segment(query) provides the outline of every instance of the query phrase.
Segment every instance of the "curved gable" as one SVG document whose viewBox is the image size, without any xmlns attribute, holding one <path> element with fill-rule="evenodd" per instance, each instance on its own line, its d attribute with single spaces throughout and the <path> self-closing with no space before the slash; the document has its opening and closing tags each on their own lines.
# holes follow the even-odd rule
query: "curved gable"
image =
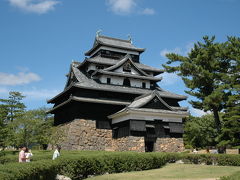
<svg viewBox="0 0 240 180">
<path fill-rule="evenodd" d="M 130 66 L 131 69 L 136 70 L 134 71 L 138 73 L 138 75 L 145 76 L 149 76 L 149 75 L 139 68 L 132 60 L 131 56 L 128 53 L 124 58 L 114 65 L 104 69 L 102 70 L 107 71 L 114 71 L 112 72 L 116 71 L 121 68 L 121 69 L 125 70 L 123 69 L 126 68 Z"/>
</svg>

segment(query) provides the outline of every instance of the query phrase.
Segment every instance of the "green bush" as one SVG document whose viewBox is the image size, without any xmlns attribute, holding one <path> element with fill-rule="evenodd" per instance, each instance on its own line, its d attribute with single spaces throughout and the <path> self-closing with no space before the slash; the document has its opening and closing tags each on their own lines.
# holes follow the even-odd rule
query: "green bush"
<svg viewBox="0 0 240 180">
<path fill-rule="evenodd" d="M 240 178 L 240 171 L 237 172 L 229 176 L 225 176 L 220 178 L 220 180 L 239 180 Z"/>
<path fill-rule="evenodd" d="M 236 155 L 220 154 L 181 154 L 181 159 L 186 163 L 201 164 L 214 165 L 229 166 L 240 166 L 240 155 Z"/>
</svg>

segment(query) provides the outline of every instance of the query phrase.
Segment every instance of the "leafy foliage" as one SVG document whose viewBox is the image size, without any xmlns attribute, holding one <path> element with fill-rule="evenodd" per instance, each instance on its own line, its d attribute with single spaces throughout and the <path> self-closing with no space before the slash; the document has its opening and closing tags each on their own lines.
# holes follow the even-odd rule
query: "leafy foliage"
<svg viewBox="0 0 240 180">
<path fill-rule="evenodd" d="M 39 144 L 41 145 L 48 144 L 52 135 L 53 117 L 47 114 L 46 115 L 47 108 L 41 108 L 34 110 L 30 110 L 26 111 L 24 103 L 22 101 L 24 97 L 20 92 L 9 92 L 9 99 L 0 99 L 0 147 L 4 148 L 7 146 L 17 147 L 21 145 L 29 146 L 35 144 Z"/>
<path fill-rule="evenodd" d="M 15 125 L 17 128 L 15 133 L 18 145 L 24 144 L 24 145 L 28 146 L 34 143 L 43 145 L 44 144 L 48 144 L 48 140 L 51 135 L 51 130 L 53 122 L 53 118 L 50 116 L 46 114 L 46 108 L 41 108 L 39 109 L 26 111 L 21 117 L 19 117 L 15 123 Z"/>
<path fill-rule="evenodd" d="M 195 148 L 203 148 L 209 146 L 214 146 L 217 144 L 218 132 L 216 128 L 216 126 L 214 122 L 214 118 L 212 114 L 208 114 L 201 117 L 194 117 L 192 116 L 188 117 L 185 123 L 184 129 L 184 133 L 183 137 L 184 139 L 185 145 L 189 145 Z"/>
</svg>

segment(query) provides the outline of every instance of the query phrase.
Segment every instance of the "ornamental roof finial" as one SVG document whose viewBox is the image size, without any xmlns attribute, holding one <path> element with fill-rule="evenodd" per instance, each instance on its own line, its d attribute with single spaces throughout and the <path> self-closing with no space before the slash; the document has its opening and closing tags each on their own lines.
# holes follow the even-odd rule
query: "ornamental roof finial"
<svg viewBox="0 0 240 180">
<path fill-rule="evenodd" d="M 128 34 L 128 39 L 132 45 L 132 38 L 130 34 Z"/>
<path fill-rule="evenodd" d="M 96 37 L 97 39 L 102 31 L 100 28 L 96 33 Z"/>
</svg>

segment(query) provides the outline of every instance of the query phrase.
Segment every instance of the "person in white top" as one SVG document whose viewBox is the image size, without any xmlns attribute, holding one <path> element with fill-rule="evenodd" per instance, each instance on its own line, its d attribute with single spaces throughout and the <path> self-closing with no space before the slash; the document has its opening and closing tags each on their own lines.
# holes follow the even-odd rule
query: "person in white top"
<svg viewBox="0 0 240 180">
<path fill-rule="evenodd" d="M 21 151 L 19 153 L 19 161 L 20 163 L 25 162 L 26 162 L 26 158 L 25 154 L 26 148 L 24 145 L 22 148 L 21 146 Z"/>
<path fill-rule="evenodd" d="M 57 146 L 56 150 L 54 151 L 52 159 L 54 160 L 60 156 L 60 152 L 61 148 L 60 146 Z"/>
<path fill-rule="evenodd" d="M 26 148 L 25 154 L 26 160 L 26 162 L 30 162 L 30 160 L 33 155 L 30 149 Z"/>
</svg>

